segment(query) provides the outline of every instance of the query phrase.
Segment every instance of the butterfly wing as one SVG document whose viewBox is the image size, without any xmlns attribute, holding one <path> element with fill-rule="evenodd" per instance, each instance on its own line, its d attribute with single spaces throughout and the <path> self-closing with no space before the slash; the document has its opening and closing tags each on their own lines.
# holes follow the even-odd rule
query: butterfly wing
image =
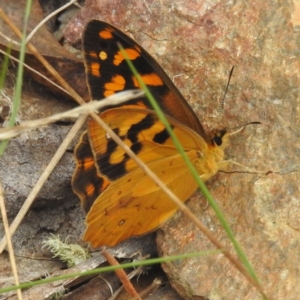
<svg viewBox="0 0 300 300">
<path fill-rule="evenodd" d="M 139 88 L 137 81 L 127 64 L 117 45 L 118 42 L 122 45 L 139 73 L 164 112 L 192 129 L 202 136 L 207 143 L 211 143 L 210 139 L 205 133 L 196 115 L 177 88 L 157 62 L 153 59 L 151 55 L 132 39 L 120 30 L 113 26 L 104 22 L 96 20 L 92 20 L 86 26 L 83 38 L 83 45 L 86 70 L 90 92 L 92 99 L 101 99 L 114 93 L 120 91 Z M 129 104 L 139 104 L 143 103 L 145 107 L 152 108 L 146 98 L 141 98 L 129 102 Z"/>
<path fill-rule="evenodd" d="M 177 209 L 176 205 L 167 196 L 148 176 L 142 169 L 138 168 L 114 182 L 98 197 L 87 216 L 86 220 L 87 228 L 84 237 L 84 241 L 89 241 L 94 248 L 105 245 L 109 246 L 113 246 L 128 238 L 145 234 L 154 230 L 171 216 L 172 216 Z M 193 193 L 196 190 L 197 186 L 189 170 L 179 154 L 149 163 L 148 167 L 183 201 L 187 200 Z M 196 151 L 192 150 L 187 154 L 192 160 L 196 158 Z"/>
</svg>

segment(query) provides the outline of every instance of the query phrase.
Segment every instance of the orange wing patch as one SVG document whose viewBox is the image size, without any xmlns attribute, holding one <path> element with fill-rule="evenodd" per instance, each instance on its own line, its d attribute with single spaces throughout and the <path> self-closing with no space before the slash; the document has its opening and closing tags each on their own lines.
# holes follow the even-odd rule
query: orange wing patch
<svg viewBox="0 0 300 300">
<path fill-rule="evenodd" d="M 113 92 L 121 91 L 124 89 L 126 81 L 125 80 L 123 76 L 119 75 L 115 75 L 112 79 L 112 81 L 105 84 L 106 93 L 105 91 L 104 95 L 107 96 L 113 94 L 115 93 Z"/>
<path fill-rule="evenodd" d="M 164 84 L 162 80 L 156 73 L 151 73 L 153 74 L 141 75 L 141 77 L 145 85 L 158 86 L 163 86 Z M 136 88 L 141 88 L 136 78 L 137 77 L 132 76 L 132 80 Z"/>
<path fill-rule="evenodd" d="M 99 37 L 102 39 L 113 39 L 112 30 L 106 29 L 107 30 L 103 30 L 99 32 Z"/>
<path fill-rule="evenodd" d="M 123 50 L 127 51 L 126 52 L 129 60 L 134 60 L 139 57 L 140 57 L 140 54 L 136 49 L 128 48 Z M 113 63 L 115 66 L 119 66 L 121 63 L 125 61 L 125 58 L 121 52 L 122 51 L 118 51 L 118 52 L 114 57 Z"/>
<path fill-rule="evenodd" d="M 100 77 L 100 64 L 96 63 L 94 63 L 90 65 L 90 71 L 92 75 L 96 77 Z"/>
</svg>

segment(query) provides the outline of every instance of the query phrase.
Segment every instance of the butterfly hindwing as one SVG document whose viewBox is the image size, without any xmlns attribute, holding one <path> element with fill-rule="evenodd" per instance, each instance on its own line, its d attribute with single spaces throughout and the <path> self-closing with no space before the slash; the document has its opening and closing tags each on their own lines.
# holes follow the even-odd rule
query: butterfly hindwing
<svg viewBox="0 0 300 300">
<path fill-rule="evenodd" d="M 177 207 L 168 197 L 141 168 L 136 168 L 135 170 L 127 174 L 111 184 L 95 202 L 86 219 L 87 229 L 84 236 L 84 240 L 89 241 L 94 248 L 103 245 L 114 246 L 120 242 L 130 237 L 139 236 L 154 230 L 177 211 Z M 147 165 L 178 197 L 184 201 L 190 197 L 196 189 L 197 185 L 180 154 L 168 157 L 162 160 L 155 161 Z M 195 159 L 196 150 L 189 152 L 190 159 Z"/>
</svg>

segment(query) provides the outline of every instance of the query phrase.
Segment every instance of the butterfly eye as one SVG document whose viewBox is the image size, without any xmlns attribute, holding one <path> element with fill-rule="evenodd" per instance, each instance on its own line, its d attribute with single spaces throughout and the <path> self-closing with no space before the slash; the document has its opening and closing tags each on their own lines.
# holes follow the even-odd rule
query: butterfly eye
<svg viewBox="0 0 300 300">
<path fill-rule="evenodd" d="M 228 131 L 225 129 L 222 130 L 216 133 L 212 139 L 214 143 L 218 146 L 221 146 L 223 141 L 222 139 L 226 133 Z"/>
<path fill-rule="evenodd" d="M 217 146 L 221 146 L 222 142 L 222 137 L 215 135 L 217 136 L 214 136 L 212 140 L 213 140 L 213 141 Z"/>
</svg>

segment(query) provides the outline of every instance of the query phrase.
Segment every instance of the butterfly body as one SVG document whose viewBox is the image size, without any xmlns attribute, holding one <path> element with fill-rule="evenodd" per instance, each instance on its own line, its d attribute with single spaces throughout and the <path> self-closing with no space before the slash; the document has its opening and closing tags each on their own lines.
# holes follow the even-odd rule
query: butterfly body
<svg viewBox="0 0 300 300">
<path fill-rule="evenodd" d="M 74 192 L 80 197 L 83 206 L 88 214 L 86 220 L 87 228 L 83 240 L 89 241 L 94 248 L 103 245 L 113 246 L 128 238 L 141 235 L 154 230 L 171 216 L 178 209 L 166 195 L 104 130 L 93 120 L 89 120 L 87 132 L 83 135 L 75 151 L 77 165 L 72 182 Z M 158 102 L 162 107 L 171 126 L 189 158 L 203 180 L 207 180 L 217 172 L 224 159 L 223 143 L 220 147 L 208 138 L 196 116 L 183 97 L 162 69 L 148 53 L 121 31 L 106 23 L 94 20 L 87 25 L 83 41 L 88 82 L 93 99 L 99 99 L 121 90 L 139 87 L 116 46 L 117 40 L 121 43 Z M 175 147 L 164 125 L 158 118 L 146 99 L 142 98 L 120 107 L 112 108 L 100 113 L 100 116 L 134 153 L 184 202 L 195 192 L 197 186 L 188 168 Z"/>
</svg>

